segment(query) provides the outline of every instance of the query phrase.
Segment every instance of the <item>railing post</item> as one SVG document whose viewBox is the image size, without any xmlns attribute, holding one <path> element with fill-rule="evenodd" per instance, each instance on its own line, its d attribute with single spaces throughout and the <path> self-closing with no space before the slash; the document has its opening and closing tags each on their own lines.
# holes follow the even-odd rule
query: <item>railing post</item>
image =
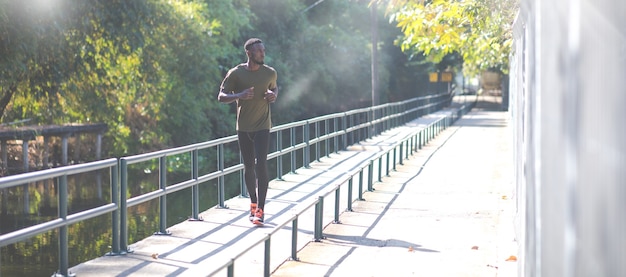
<svg viewBox="0 0 626 277">
<path fill-rule="evenodd" d="M 111 252 L 107 255 L 116 255 L 120 254 L 120 213 L 121 208 L 120 203 L 119 180 L 118 171 L 119 173 L 119 164 L 110 168 L 111 188 L 111 194 L 112 202 L 117 206 L 116 210 L 112 212 L 112 239 Z"/>
<path fill-rule="evenodd" d="M 350 138 L 351 138 L 350 142 L 351 144 L 354 143 L 355 139 L 354 138 L 354 132 L 356 131 L 351 131 L 350 134 Z M 353 127 L 354 125 L 354 116 L 352 115 L 348 116 L 350 117 L 350 127 Z M 346 146 L 347 148 L 347 145 Z"/>
<path fill-rule="evenodd" d="M 265 241 L 264 262 L 264 275 L 265 277 L 269 277 L 270 275 L 270 269 L 271 245 L 271 237 L 272 236 L 268 235 Z"/>
<path fill-rule="evenodd" d="M 446 117 L 442 118 L 441 118 L 439 122 L 439 130 L 438 135 L 445 129 L 445 125 Z"/>
<path fill-rule="evenodd" d="M 279 180 L 283 180 L 282 175 L 283 177 L 283 166 L 282 155 L 279 155 L 277 158 L 277 179 Z M 282 151 L 282 131 L 277 131 L 277 141 L 276 143 L 277 151 L 280 152 Z"/>
<path fill-rule="evenodd" d="M 422 141 L 423 133 L 423 129 L 419 131 L 418 136 L 418 150 L 421 150 L 422 148 Z"/>
<path fill-rule="evenodd" d="M 382 182 L 382 156 L 383 155 L 379 156 L 378 161 L 378 181 L 381 182 Z"/>
<path fill-rule="evenodd" d="M 441 129 L 442 123 L 442 119 L 438 119 L 440 120 L 437 120 L 436 125 L 436 131 L 435 136 L 440 134 L 442 127 Z"/>
<path fill-rule="evenodd" d="M 366 138 L 370 140 L 373 136 L 374 129 L 372 123 L 374 115 L 374 111 L 373 108 L 369 108 L 369 112 L 367 114 L 366 112 L 367 130 L 367 134 Z"/>
<path fill-rule="evenodd" d="M 335 135 L 334 137 L 333 135 L 334 145 L 334 152 L 337 153 L 339 152 L 339 138 Z M 333 133 L 335 133 L 336 134 L 339 130 L 338 124 L 338 120 L 335 116 L 333 119 Z"/>
<path fill-rule="evenodd" d="M 435 136 L 437 136 L 437 121 L 436 121 L 430 125 L 432 132 L 430 134 L 430 138 L 431 140 L 435 139 Z"/>
<path fill-rule="evenodd" d="M 398 113 L 398 109 L 396 109 L 396 105 L 394 105 L 389 107 L 390 111 L 389 113 L 394 115 L 395 116 L 391 119 L 391 123 L 390 126 L 398 126 L 398 121 L 404 121 L 398 116 L 397 116 L 399 112 Z"/>
<path fill-rule="evenodd" d="M 127 217 L 128 213 L 127 204 L 128 178 L 128 166 L 126 160 L 122 158 L 120 161 L 120 209 L 119 207 L 120 213 L 120 253 L 124 254 L 130 252 L 128 248 L 128 222 Z"/>
<path fill-rule="evenodd" d="M 320 144 L 319 140 L 315 143 L 315 147 L 316 153 L 315 160 L 319 162 L 320 160 Z M 319 121 L 316 121 L 315 124 L 315 137 L 316 139 L 320 137 L 319 125 Z"/>
<path fill-rule="evenodd" d="M 410 139 L 406 139 L 403 143 L 407 144 L 406 145 L 405 150 L 405 159 L 409 160 L 410 153 L 409 153 L 411 148 L 410 144 L 411 144 L 410 142 L 412 138 L 408 138 Z"/>
<path fill-rule="evenodd" d="M 393 171 L 396 171 L 396 167 L 397 155 L 397 146 L 394 146 L 393 151 L 393 161 L 392 163 L 393 167 Z"/>
<path fill-rule="evenodd" d="M 220 208 L 228 208 L 225 204 L 224 176 L 220 175 L 217 182 L 218 206 Z M 222 171 L 223 173 L 224 167 L 224 145 L 220 143 L 217 147 L 218 171 Z"/>
<path fill-rule="evenodd" d="M 381 109 L 382 117 L 383 118 L 387 118 L 381 124 L 382 128 L 381 133 L 385 131 L 390 129 L 391 123 L 390 125 L 390 121 L 393 121 L 393 118 L 390 119 L 389 117 L 393 115 L 393 106 L 388 105 L 383 109 Z"/>
<path fill-rule="evenodd" d="M 59 274 L 62 276 L 69 276 L 68 273 L 69 266 L 68 257 L 68 229 L 67 225 L 63 225 L 63 226 L 59 228 Z M 68 194 L 67 187 L 67 175 L 59 176 L 59 202 L 58 213 L 59 217 L 66 221 L 68 212 L 67 209 Z"/>
<path fill-rule="evenodd" d="M 340 187 L 339 185 L 335 191 L 335 200 L 334 219 L 334 223 L 339 224 L 341 223 L 339 219 L 339 215 L 340 199 Z"/>
<path fill-rule="evenodd" d="M 374 191 L 373 186 L 373 160 L 370 160 L 368 167 L 368 191 Z"/>
<path fill-rule="evenodd" d="M 353 199 L 352 201 L 353 191 L 353 177 L 352 175 L 348 182 L 348 194 L 347 209 L 345 210 L 352 212 L 352 205 Z"/>
<path fill-rule="evenodd" d="M 348 129 L 347 125 L 347 121 L 346 116 L 347 116 L 344 112 L 344 116 L 342 118 L 342 127 L 344 131 L 344 132 L 342 135 L 343 142 L 342 149 L 346 149 L 348 145 L 347 134 L 347 129 Z"/>
<path fill-rule="evenodd" d="M 322 231 L 323 227 L 323 204 L 324 198 L 323 196 L 319 196 L 318 202 L 316 203 L 315 210 L 315 219 L 314 234 L 314 238 L 316 242 L 320 242 L 323 237 Z"/>
<path fill-rule="evenodd" d="M 303 130 L 303 139 L 305 143 L 305 148 L 303 152 L 303 164 L 305 168 L 310 168 L 310 123 L 307 121 Z"/>
<path fill-rule="evenodd" d="M 231 261 L 227 268 L 227 276 L 230 277 L 234 277 L 234 261 L 235 263 L 234 259 L 231 259 Z"/>
<path fill-rule="evenodd" d="M 434 137 L 434 132 L 433 130 L 434 126 L 435 125 L 431 124 L 429 126 L 429 131 L 428 142 L 430 142 Z"/>
<path fill-rule="evenodd" d="M 364 200 L 363 195 L 363 170 L 362 168 L 359 172 L 359 176 L 358 193 L 358 200 Z"/>
<path fill-rule="evenodd" d="M 399 162 L 397 162 L 401 165 L 403 165 L 403 151 L 404 153 L 403 149 L 404 143 L 402 140 L 399 145 L 400 149 L 399 150 Z M 395 166 L 394 169 L 395 171 Z"/>
<path fill-rule="evenodd" d="M 291 151 L 290 154 L 291 168 L 290 172 L 295 174 L 296 172 L 296 155 L 295 151 Z M 295 132 L 295 127 L 291 127 L 290 130 L 290 147 L 294 147 L 296 145 Z"/>
<path fill-rule="evenodd" d="M 394 105 L 392 108 L 392 113 L 395 115 L 399 115 L 394 117 L 392 120 L 393 127 L 398 126 L 404 122 L 404 118 L 399 116 L 400 110 L 401 109 L 397 109 L 397 105 Z"/>
<path fill-rule="evenodd" d="M 325 156 L 328 157 L 330 156 L 329 145 L 329 140 L 328 138 L 324 140 L 325 150 Z M 326 118 L 324 121 L 324 130 L 325 130 L 324 134 L 325 136 L 329 134 L 328 121 Z"/>
<path fill-rule="evenodd" d="M 386 176 L 390 176 L 390 151 L 387 151 L 386 154 Z"/>
<path fill-rule="evenodd" d="M 297 254 L 297 247 L 298 227 L 298 217 L 296 217 L 292 222 L 292 236 L 291 255 L 291 259 L 294 261 L 298 261 Z"/>
<path fill-rule="evenodd" d="M 197 182 L 192 187 L 192 215 L 190 219 L 191 221 L 197 220 L 201 220 L 199 217 L 199 184 L 197 183 L 199 175 L 199 163 L 198 150 L 194 149 L 192 152 L 191 163 L 192 163 L 191 178 Z"/>
<path fill-rule="evenodd" d="M 159 212 L 160 210 L 159 223 L 159 231 L 154 233 L 156 235 L 168 235 L 172 234 L 167 231 L 166 221 L 167 217 L 167 195 L 163 195 L 159 197 L 160 203 Z M 167 183 L 167 162 L 166 164 L 167 156 L 159 157 L 159 186 L 161 191 L 166 191 Z"/>
</svg>

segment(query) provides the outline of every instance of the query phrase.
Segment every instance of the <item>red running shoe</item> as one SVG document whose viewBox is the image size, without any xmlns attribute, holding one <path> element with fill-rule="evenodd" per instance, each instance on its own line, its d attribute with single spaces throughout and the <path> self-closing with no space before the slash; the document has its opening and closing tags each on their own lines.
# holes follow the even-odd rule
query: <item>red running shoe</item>
<svg viewBox="0 0 626 277">
<path fill-rule="evenodd" d="M 263 225 L 264 219 L 264 214 L 262 209 L 258 208 L 255 213 L 253 220 L 252 219 L 253 224 L 258 225 Z"/>
</svg>

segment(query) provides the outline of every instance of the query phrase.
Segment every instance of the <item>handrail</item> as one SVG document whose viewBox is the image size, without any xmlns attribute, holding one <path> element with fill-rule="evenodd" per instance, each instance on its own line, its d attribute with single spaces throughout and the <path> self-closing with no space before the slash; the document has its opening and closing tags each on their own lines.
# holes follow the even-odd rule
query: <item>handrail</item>
<svg viewBox="0 0 626 277">
<path fill-rule="evenodd" d="M 377 160 L 382 160 L 382 157 L 387 156 L 387 163 L 389 163 L 389 157 L 393 152 L 393 168 L 398 163 L 402 164 L 402 153 L 395 155 L 399 148 L 401 153 L 405 144 L 407 145 L 407 158 L 410 147 L 411 154 L 427 142 L 416 138 L 424 136 L 424 131 L 436 135 L 449 126 L 457 119 L 456 114 L 451 113 L 436 120 L 424 128 L 412 133 L 396 143 L 391 147 L 385 151 L 378 153 L 372 158 L 360 164 L 353 170 L 344 174 L 333 184 L 328 187 L 315 198 L 313 200 L 300 203 L 292 210 L 296 211 L 290 218 L 282 222 L 278 222 L 271 230 L 247 245 L 241 251 L 234 253 L 233 257 L 228 258 L 207 274 L 205 265 L 197 265 L 198 268 L 202 267 L 202 270 L 191 271 L 193 275 L 201 274 L 201 276 L 212 276 L 225 269 L 227 270 L 227 276 L 234 276 L 234 271 L 235 261 L 249 251 L 265 242 L 264 276 L 270 276 L 269 261 L 269 254 L 271 250 L 268 243 L 272 236 L 291 222 L 292 225 L 291 260 L 297 260 L 297 235 L 298 231 L 297 224 L 298 218 L 305 212 L 315 207 L 315 216 L 314 237 L 315 241 L 323 240 L 323 200 L 332 193 L 335 193 L 335 215 L 334 222 L 338 222 L 339 210 L 339 191 L 341 187 L 347 184 L 349 187 L 348 200 L 348 207 L 351 207 L 352 199 L 352 181 L 357 175 L 362 176 L 363 172 L 367 169 L 370 176 L 368 179 L 367 190 L 373 192 L 373 186 L 372 165 Z M 359 196 L 362 192 L 362 183 L 359 183 Z M 380 164 L 379 166 L 379 181 L 381 178 Z M 362 178 L 359 178 L 359 182 L 362 182 Z"/>
<path fill-rule="evenodd" d="M 59 273 L 67 276 L 69 267 L 68 260 L 68 226 L 74 223 L 93 218 L 106 213 L 115 212 L 112 220 L 113 226 L 117 226 L 118 219 L 116 215 L 118 211 L 117 186 L 117 172 L 118 161 L 114 158 L 82 164 L 44 170 L 0 178 L 0 189 L 4 189 L 40 181 L 48 180 L 52 178 L 58 178 L 59 187 L 58 200 L 59 206 L 57 219 L 52 220 L 25 228 L 5 234 L 0 235 L 0 247 L 22 241 L 51 230 L 59 229 Z M 109 168 L 111 176 L 110 181 L 112 196 L 112 203 L 103 205 L 74 214 L 68 215 L 67 182 L 67 176 L 81 173 L 92 172 L 107 168 Z M 116 242 L 119 240 L 117 233 L 113 232 L 113 241 Z"/>
<path fill-rule="evenodd" d="M 159 198 L 160 202 L 159 231 L 154 234 L 168 235 L 166 220 L 167 195 L 187 188 L 192 188 L 192 220 L 199 220 L 199 205 L 198 188 L 200 184 L 214 180 L 218 181 L 218 205 L 224 208 L 224 177 L 229 174 L 243 171 L 242 163 L 225 166 L 224 145 L 237 142 L 236 134 L 209 141 L 142 154 L 44 170 L 0 178 L 0 189 L 3 189 L 51 178 L 60 178 L 59 198 L 60 206 L 58 219 L 26 228 L 0 236 L 0 247 L 21 241 L 53 229 L 59 229 L 59 244 L 60 252 L 59 275 L 68 276 L 67 248 L 67 225 L 112 212 L 112 250 L 108 255 L 117 255 L 129 253 L 127 224 L 128 208 L 154 199 Z M 332 150 L 336 152 L 385 130 L 395 127 L 445 106 L 449 101 L 449 94 L 443 94 L 425 96 L 399 102 L 326 115 L 273 127 L 269 132 L 276 140 L 275 150 L 268 154 L 268 160 L 274 159 L 277 165 L 278 179 L 282 178 L 283 170 L 282 157 L 287 154 L 291 155 L 291 173 L 296 171 L 295 151 L 302 151 L 303 166 L 307 167 L 312 160 L 319 160 L 322 154 L 320 150 L 324 148 L 326 157 Z M 71 215 L 67 215 L 67 175 L 94 171 L 110 167 L 111 181 L 112 203 Z M 127 199 L 127 191 L 132 183 L 128 176 L 129 165 L 148 161 L 158 161 L 159 174 L 158 189 Z M 191 155 L 191 175 L 188 179 L 172 184 L 167 184 L 167 158 L 179 154 Z M 198 170 L 199 166 L 198 151 L 212 148 L 217 154 L 217 169 L 202 175 Z M 245 196 L 245 187 L 241 179 L 241 194 Z M 309 157 L 313 146 L 316 157 Z M 289 141 L 285 146 L 283 132 Z M 296 134 L 296 130 L 302 131 L 301 138 Z"/>
</svg>

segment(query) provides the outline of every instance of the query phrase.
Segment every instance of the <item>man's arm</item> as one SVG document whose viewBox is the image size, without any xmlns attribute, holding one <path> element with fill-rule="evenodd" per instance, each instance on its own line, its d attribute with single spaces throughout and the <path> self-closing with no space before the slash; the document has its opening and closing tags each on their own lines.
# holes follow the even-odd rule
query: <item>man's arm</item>
<svg viewBox="0 0 626 277">
<path fill-rule="evenodd" d="M 276 100 L 278 93 L 278 87 L 275 88 L 267 90 L 264 98 L 270 103 L 274 103 Z"/>
<path fill-rule="evenodd" d="M 245 100 L 252 99 L 254 95 L 253 87 L 246 89 L 241 92 L 237 93 L 227 93 L 222 90 L 221 89 L 218 95 L 218 101 L 222 103 L 231 103 L 235 101 L 240 99 Z"/>
<path fill-rule="evenodd" d="M 237 94 L 229 93 L 225 93 L 224 91 L 220 91 L 218 94 L 218 101 L 222 103 L 231 103 L 237 100 L 238 99 Z"/>
</svg>

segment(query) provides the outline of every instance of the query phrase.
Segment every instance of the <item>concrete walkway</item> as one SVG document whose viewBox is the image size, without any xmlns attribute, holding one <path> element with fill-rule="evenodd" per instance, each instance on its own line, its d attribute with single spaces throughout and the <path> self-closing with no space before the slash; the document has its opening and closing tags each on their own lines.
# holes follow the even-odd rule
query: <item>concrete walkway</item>
<svg viewBox="0 0 626 277">
<path fill-rule="evenodd" d="M 476 276 L 517 276 L 517 245 L 514 232 L 515 200 L 512 166 L 512 137 L 508 122 L 508 113 L 499 111 L 499 104 L 480 101 L 472 111 L 447 129 L 380 183 L 374 184 L 375 191 L 364 193 L 365 201 L 357 201 L 353 207 L 354 212 L 344 212 L 340 218 L 341 224 L 330 224 L 324 230 L 325 239 L 320 242 L 311 242 L 298 252 L 299 261 L 286 261 L 271 276 Z"/>
</svg>

